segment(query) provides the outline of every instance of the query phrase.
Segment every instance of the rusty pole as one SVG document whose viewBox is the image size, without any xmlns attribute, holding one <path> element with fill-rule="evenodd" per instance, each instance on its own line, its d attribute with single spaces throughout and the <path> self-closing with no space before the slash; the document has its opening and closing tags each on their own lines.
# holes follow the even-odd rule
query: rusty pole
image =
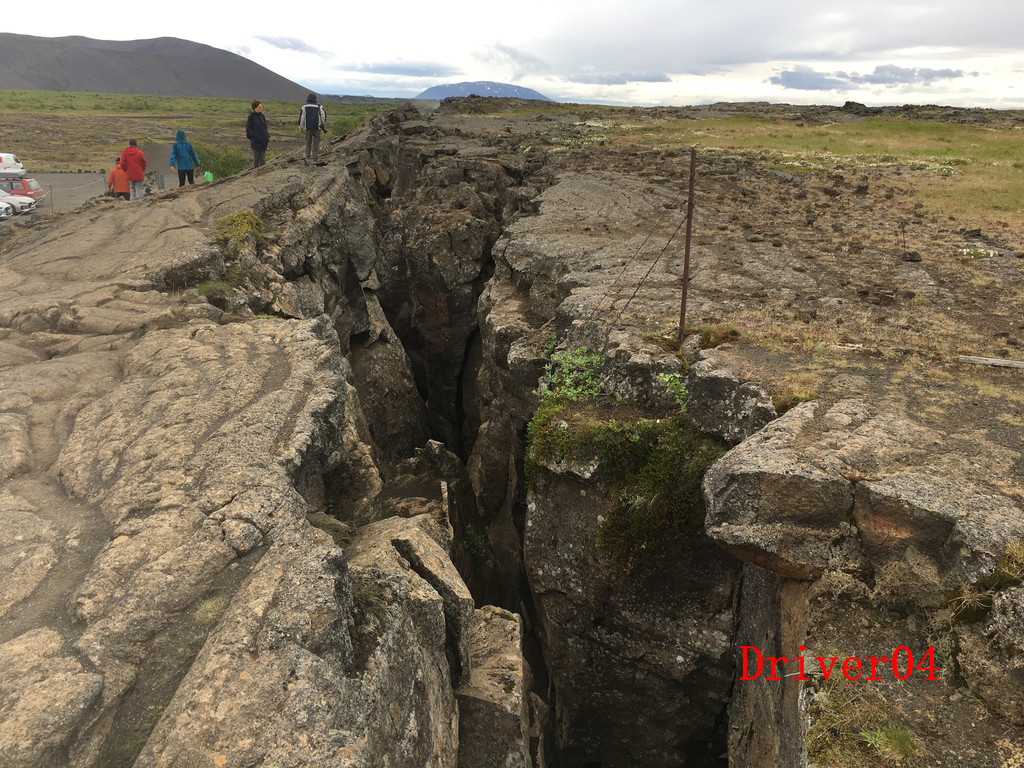
<svg viewBox="0 0 1024 768">
<path fill-rule="evenodd" d="M 683 278 L 678 342 L 681 351 L 685 334 L 685 321 L 689 274 L 689 269 L 692 223 L 694 207 L 695 176 L 696 160 L 696 149 L 691 147 L 689 186 L 689 191 L 687 207 Z"/>
</svg>

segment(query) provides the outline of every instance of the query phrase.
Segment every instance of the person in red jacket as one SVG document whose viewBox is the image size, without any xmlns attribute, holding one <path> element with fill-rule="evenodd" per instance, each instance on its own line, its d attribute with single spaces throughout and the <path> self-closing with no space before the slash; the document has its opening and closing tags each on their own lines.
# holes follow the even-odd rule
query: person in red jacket
<svg viewBox="0 0 1024 768">
<path fill-rule="evenodd" d="M 126 199 L 130 199 L 130 183 L 123 169 L 120 165 L 120 158 L 117 158 L 115 165 L 110 172 L 107 179 L 107 189 L 109 193 L 118 198 Z"/>
<path fill-rule="evenodd" d="M 120 164 L 124 170 L 130 185 L 130 199 L 134 200 L 143 197 L 145 193 L 144 184 L 146 161 L 144 154 L 138 147 L 136 139 L 130 139 L 128 147 L 121 153 Z"/>
</svg>

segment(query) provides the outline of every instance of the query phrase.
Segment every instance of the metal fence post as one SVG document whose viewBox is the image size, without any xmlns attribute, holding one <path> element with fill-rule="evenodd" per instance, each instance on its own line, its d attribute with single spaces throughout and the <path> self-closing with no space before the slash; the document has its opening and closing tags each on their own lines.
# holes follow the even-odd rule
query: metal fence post
<svg viewBox="0 0 1024 768">
<path fill-rule="evenodd" d="M 683 283 L 681 301 L 678 342 L 680 349 L 682 349 L 685 333 L 685 321 L 689 276 L 689 270 L 692 224 L 694 205 L 696 154 L 696 148 L 691 148 L 689 186 L 686 222 L 686 230 L 684 256 Z"/>
</svg>

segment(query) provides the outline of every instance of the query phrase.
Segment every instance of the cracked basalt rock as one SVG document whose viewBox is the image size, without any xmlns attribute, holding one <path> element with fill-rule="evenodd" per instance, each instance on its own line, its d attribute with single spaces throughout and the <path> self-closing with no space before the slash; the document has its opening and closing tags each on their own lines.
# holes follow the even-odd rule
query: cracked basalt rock
<svg viewBox="0 0 1024 768">
<path fill-rule="evenodd" d="M 739 636 L 786 651 L 805 629 L 826 643 L 863 619 L 877 633 L 884 612 L 935 606 L 945 589 L 982 578 L 1020 532 L 1015 445 L 1002 445 L 977 423 L 926 428 L 907 402 L 860 393 L 856 365 L 817 403 L 777 416 L 743 349 L 673 350 L 683 264 L 670 252 L 656 262 L 643 247 L 654 223 L 679 226 L 683 152 L 626 152 L 580 144 L 599 130 L 574 113 L 495 119 L 460 116 L 454 101 L 428 119 L 408 107 L 379 117 L 324 147 L 324 166 L 307 166 L 284 154 L 253 173 L 124 205 L 103 199 L 5 242 L 0 281 L 0 561 L 11 576 L 0 589 L 0 752 L 6 765 L 89 768 L 118 760 L 142 766 L 443 766 L 529 763 L 528 738 L 567 765 L 679 765 L 719 755 L 731 742 L 737 766 L 798 759 L 805 719 L 786 691 L 738 692 L 726 708 L 733 682 L 729 654 Z M 708 476 L 709 528 L 683 543 L 665 583 L 638 586 L 615 576 L 597 537 L 609 500 L 597 466 L 551 464 L 528 491 L 523 470 L 525 428 L 537 404 L 536 389 L 558 344 L 605 352 L 604 394 L 675 410 L 664 378 L 687 375 L 692 421 L 738 445 Z M 809 325 L 857 297 L 816 232 L 843 229 L 851 193 L 798 212 L 799 231 L 784 229 L 788 199 L 808 201 L 820 182 L 760 173 L 754 159 L 708 153 L 697 203 L 698 256 L 690 273 L 692 305 L 713 322 L 755 305 L 790 301 Z M 961 633 L 963 675 L 1010 739 L 1019 739 L 1014 640 L 1020 596 L 1011 588 L 997 594 L 989 619 Z M 895 267 L 885 301 L 897 310 L 908 288 L 950 307 L 958 297 L 925 262 Z M 467 468 L 441 492 L 395 498 L 409 454 L 424 445 L 440 475 Z M 468 522 L 492 560 L 472 576 L 525 620 L 475 605 L 449 553 L 466 569 Z M 265 233 L 217 245 L 211 239 L 220 218 L 241 211 L 261 216 Z M 538 638 L 551 688 L 531 693 L 519 644 Z M 862 604 L 840 612 L 805 596 L 845 580 Z M 724 729 L 739 725 L 744 712 L 760 739 L 743 746 Z M 891 255 L 866 246 L 857 258 L 886 269 Z M 538 693 L 551 696 L 551 728 L 540 731 Z M 754 201 L 779 195 L 770 227 Z"/>
<path fill-rule="evenodd" d="M 989 708 L 1018 725 L 1024 724 L 1024 589 L 1017 586 L 994 595 L 991 612 L 983 621 L 966 629 L 961 637 L 960 669 L 972 693 L 982 699 Z"/>
<path fill-rule="evenodd" d="M 490 766 L 506 766 L 510 768 L 526 768 L 532 764 L 528 751 L 530 731 L 529 691 L 531 682 L 529 669 L 522 659 L 522 621 L 517 615 L 492 606 L 487 606 L 474 612 L 471 646 L 472 667 L 457 692 L 460 717 L 459 746 L 459 768 L 486 768 Z"/>
<path fill-rule="evenodd" d="M 698 534 L 681 541 L 679 556 L 685 567 L 671 568 L 649 583 L 619 575 L 606 549 L 598 547 L 599 526 L 613 504 L 601 480 L 552 466 L 530 485 L 524 543 L 525 566 L 536 603 L 538 628 L 561 728 L 556 733 L 557 749 L 576 766 L 599 760 L 605 765 L 681 765 L 692 747 L 712 740 L 717 716 L 725 703 L 723 682 L 731 676 L 730 665 L 726 663 L 733 624 L 734 591 L 738 580 L 738 564 Z M 639 730 L 622 712 L 642 713 L 644 728 Z"/>
<path fill-rule="evenodd" d="M 702 431 L 717 435 L 728 441 L 736 443 L 752 435 L 776 418 L 777 414 L 769 394 L 754 382 L 742 381 L 735 371 L 717 362 L 714 351 L 699 352 L 698 361 L 690 368 L 687 385 L 689 396 L 688 413 L 695 426 Z"/>
<path fill-rule="evenodd" d="M 732 450 L 706 474 L 704 490 L 708 506 L 707 528 L 710 535 L 744 560 L 788 578 L 813 579 L 829 569 L 874 576 L 876 596 L 903 603 L 911 601 L 931 607 L 942 604 L 943 594 L 990 573 L 1010 543 L 1024 538 L 1024 525 L 1016 503 L 994 491 L 960 480 L 953 483 L 928 467 L 939 458 L 928 452 L 929 434 L 909 421 L 892 415 L 880 416 L 860 401 L 843 401 L 827 409 L 814 402 L 799 405 Z"/>
<path fill-rule="evenodd" d="M 947 655 L 937 665 L 942 673 L 913 694 L 907 707 L 888 701 L 894 717 L 910 723 L 935 696 L 950 718 L 976 717 L 970 705 L 952 696 L 952 658 L 971 689 L 992 712 L 1012 723 L 1021 723 L 1019 649 L 1020 589 L 996 590 L 990 615 L 981 623 L 961 626 L 945 602 L 961 588 L 981 590 L 1010 545 L 1024 537 L 1024 525 L 1018 504 L 979 475 L 964 476 L 960 443 L 977 437 L 936 434 L 894 408 L 849 398 L 831 404 L 812 402 L 797 406 L 734 448 L 706 474 L 704 490 L 708 505 L 707 530 L 711 538 L 748 564 L 743 592 L 767 588 L 782 600 L 774 606 L 762 597 L 740 606 L 740 621 L 747 629 L 735 642 L 763 650 L 763 654 L 790 657 L 805 643 L 816 653 L 839 646 L 837 653 L 870 656 L 904 645 L 920 658 L 931 642 Z M 730 756 L 740 765 L 802 765 L 808 757 L 779 733 L 801 734 L 820 712 L 790 681 L 772 682 L 761 677 L 736 680 L 733 711 L 752 721 L 751 727 L 732 729 Z M 899 620 L 904 610 L 914 617 L 931 615 L 932 632 L 923 631 L 916 619 Z M 1000 453 L 1000 447 L 980 441 L 972 443 L 977 454 Z M 957 739 L 945 735 L 953 750 Z"/>
<path fill-rule="evenodd" d="M 0 688 L 0 757 L 5 765 L 33 768 L 60 764 L 74 743 L 76 733 L 92 716 L 104 687 L 104 676 L 87 671 L 79 659 L 66 653 L 64 644 L 57 632 L 49 629 L 37 629 L 24 633 L 0 645 L 0 667 L 3 671 Z"/>
</svg>

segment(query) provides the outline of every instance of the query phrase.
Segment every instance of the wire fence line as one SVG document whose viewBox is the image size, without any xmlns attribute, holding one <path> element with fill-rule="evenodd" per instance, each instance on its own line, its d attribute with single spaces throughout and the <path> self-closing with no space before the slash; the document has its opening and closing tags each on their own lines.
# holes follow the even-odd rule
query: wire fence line
<svg viewBox="0 0 1024 768">
<path fill-rule="evenodd" d="M 607 325 L 602 353 L 606 353 L 612 332 L 656 266 L 662 259 L 681 229 L 686 225 L 686 236 L 682 293 L 679 328 L 679 343 L 682 344 L 684 331 L 686 299 L 689 277 L 690 244 L 693 214 L 696 154 L 695 149 L 691 149 L 689 183 L 686 214 L 670 234 L 665 243 L 644 274 L 636 283 L 632 292 L 626 302 L 615 317 Z M 640 244 L 634 251 L 588 315 L 587 322 L 593 320 L 605 302 L 650 241 L 656 234 L 671 211 L 678 209 L 684 193 L 680 190 L 664 210 Z M 613 298 L 610 307 L 614 306 L 615 298 Z"/>
</svg>

